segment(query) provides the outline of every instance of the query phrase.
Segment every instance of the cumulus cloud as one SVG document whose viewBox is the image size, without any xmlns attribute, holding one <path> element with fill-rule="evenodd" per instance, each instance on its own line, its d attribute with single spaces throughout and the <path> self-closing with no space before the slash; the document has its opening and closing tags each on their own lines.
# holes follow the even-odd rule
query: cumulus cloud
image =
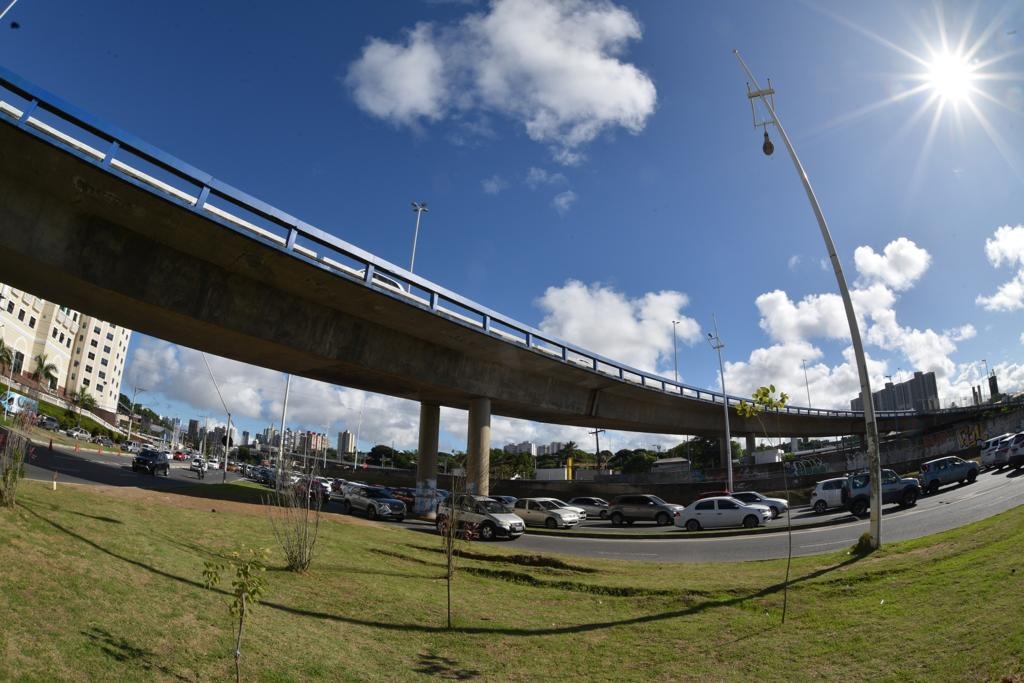
<svg viewBox="0 0 1024 683">
<path fill-rule="evenodd" d="M 350 66 L 345 83 L 351 88 L 356 102 L 365 111 L 377 117 L 399 124 L 412 124 L 419 119 L 437 120 L 444 116 L 447 98 L 446 84 L 443 72 L 444 64 L 429 24 L 419 24 L 408 33 L 404 44 L 391 43 L 375 38 L 371 39 L 363 51 L 361 58 Z"/>
<path fill-rule="evenodd" d="M 582 148 L 604 131 L 621 128 L 635 134 L 643 130 L 656 105 L 656 89 L 650 78 L 635 66 L 619 59 L 630 41 L 641 39 L 642 29 L 633 14 L 605 0 L 493 0 L 487 12 L 473 13 L 458 23 L 437 28 L 422 23 L 409 32 L 406 42 L 397 44 L 374 37 L 350 68 L 346 80 L 359 106 L 372 115 L 401 124 L 410 124 L 421 118 L 437 120 L 451 113 L 478 109 L 503 114 L 521 123 L 530 139 L 549 146 L 556 161 L 572 166 L 583 158 Z M 413 94 L 404 90 L 415 83 Z"/>
<path fill-rule="evenodd" d="M 923 275 L 930 265 L 931 257 L 927 251 L 919 247 L 912 241 L 903 236 L 886 245 L 882 254 L 878 254 L 869 246 L 861 246 L 856 249 L 854 255 L 856 267 L 861 276 L 860 283 L 881 283 L 897 291 L 907 290 Z"/>
<path fill-rule="evenodd" d="M 565 214 L 571 207 L 576 202 L 577 196 L 575 192 L 571 190 L 567 190 L 558 194 L 553 198 L 552 203 L 558 213 Z"/>
<path fill-rule="evenodd" d="M 788 270 L 795 271 L 801 261 L 802 257 L 799 255 L 793 255 L 788 258 L 787 264 Z"/>
<path fill-rule="evenodd" d="M 1014 311 L 1024 308 L 1024 224 L 1013 227 L 1007 225 L 997 229 L 992 238 L 986 239 L 985 252 L 989 261 L 995 269 L 1005 265 L 1018 267 L 1016 275 L 1009 281 L 1001 285 L 992 296 L 978 295 L 976 299 L 977 304 L 990 311 Z"/>
<path fill-rule="evenodd" d="M 496 174 L 491 177 L 482 180 L 481 183 L 483 191 L 487 194 L 496 195 L 498 194 L 508 187 L 508 182 L 498 174 Z"/>
<path fill-rule="evenodd" d="M 700 326 L 695 320 L 681 313 L 689 304 L 688 295 L 675 291 L 649 292 L 639 298 L 631 299 L 622 293 L 598 283 L 587 285 L 574 279 L 559 287 L 549 287 L 536 303 L 546 313 L 539 326 L 542 331 L 638 369 L 650 372 L 671 372 L 673 360 L 672 320 L 679 320 L 676 331 L 679 341 L 692 345 L 701 339 Z"/>
<path fill-rule="evenodd" d="M 561 173 L 556 172 L 552 173 L 543 168 L 533 167 L 529 167 L 525 180 L 526 185 L 532 189 L 534 189 L 542 185 L 551 185 L 560 184 L 566 182 L 565 176 Z"/>
</svg>

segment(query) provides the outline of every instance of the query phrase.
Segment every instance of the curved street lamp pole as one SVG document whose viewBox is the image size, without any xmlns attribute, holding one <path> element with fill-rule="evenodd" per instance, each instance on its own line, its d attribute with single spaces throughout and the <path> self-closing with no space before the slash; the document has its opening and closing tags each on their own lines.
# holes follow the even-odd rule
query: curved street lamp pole
<svg viewBox="0 0 1024 683">
<path fill-rule="evenodd" d="M 880 480 L 881 474 L 877 426 L 865 356 L 852 301 L 841 266 L 822 211 L 810 184 L 809 179 L 774 109 L 773 100 L 774 90 L 770 87 L 762 90 L 737 49 L 732 51 L 748 78 L 748 98 L 753 109 L 755 100 L 759 100 L 769 113 L 771 120 L 758 122 L 755 115 L 754 124 L 764 129 L 764 153 L 769 156 L 773 150 L 767 131 L 767 125 L 774 125 L 787 149 L 802 183 L 820 229 L 840 290 L 851 334 L 851 339 L 858 370 L 864 414 L 871 493 L 870 522 L 871 546 L 877 549 L 881 544 L 881 495 Z"/>
<path fill-rule="evenodd" d="M 416 202 L 415 200 L 412 204 L 412 209 L 416 214 L 416 222 L 413 241 L 411 262 L 409 272 L 412 273 L 414 269 L 416 249 L 421 218 L 423 213 L 429 211 L 426 202 Z"/>
<path fill-rule="evenodd" d="M 725 346 L 720 338 L 717 326 L 717 318 L 713 316 L 715 332 L 713 336 L 708 332 L 708 340 L 713 349 L 717 351 L 720 368 L 720 373 L 722 388 L 725 429 L 725 445 L 727 472 L 727 490 L 731 493 L 733 490 L 733 478 L 730 425 L 729 418 L 729 401 L 724 378 L 724 367 L 722 359 L 721 349 Z"/>
</svg>

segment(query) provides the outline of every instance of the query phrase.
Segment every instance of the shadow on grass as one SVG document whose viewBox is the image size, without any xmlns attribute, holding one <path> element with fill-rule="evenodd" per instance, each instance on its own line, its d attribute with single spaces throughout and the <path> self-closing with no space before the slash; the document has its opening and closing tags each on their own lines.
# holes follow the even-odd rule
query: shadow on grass
<svg viewBox="0 0 1024 683">
<path fill-rule="evenodd" d="M 480 670 L 472 669 L 458 668 L 458 664 L 455 660 L 432 653 L 420 653 L 418 665 L 414 670 L 418 673 L 454 680 L 471 680 L 481 675 Z"/>
<path fill-rule="evenodd" d="M 454 631 L 465 634 L 488 634 L 529 637 L 573 634 L 655 622 L 695 615 L 713 609 L 733 606 L 754 599 L 765 597 L 783 590 L 785 583 L 779 582 L 755 592 L 719 600 L 709 599 L 680 609 L 616 620 L 601 621 L 550 628 L 511 628 L 474 626 L 454 628 L 450 630 L 443 626 L 431 626 L 415 623 L 395 623 L 369 620 L 310 610 L 268 601 L 261 601 L 261 605 L 293 615 L 325 620 L 351 625 L 395 631 L 418 633 L 440 633 Z M 16 504 L 27 513 L 67 535 L 104 554 L 154 574 L 190 587 L 206 590 L 201 582 L 176 575 L 140 561 L 115 552 L 38 512 L 32 506 L 20 501 Z M 841 562 L 791 580 L 790 586 L 814 579 L 859 561 L 861 557 L 851 556 Z M 230 595 L 229 591 L 217 588 L 210 588 L 214 592 L 224 595 Z"/>
<path fill-rule="evenodd" d="M 146 671 L 157 671 L 176 680 L 186 681 L 191 680 L 155 662 L 157 655 L 152 652 L 133 645 L 127 640 L 113 635 L 107 631 L 96 627 L 90 627 L 80 633 L 91 641 L 107 656 L 116 661 L 139 667 Z"/>
<path fill-rule="evenodd" d="M 121 520 L 115 518 L 88 514 L 70 510 L 65 510 L 65 512 L 79 516 L 107 523 L 116 524 L 124 524 Z"/>
</svg>

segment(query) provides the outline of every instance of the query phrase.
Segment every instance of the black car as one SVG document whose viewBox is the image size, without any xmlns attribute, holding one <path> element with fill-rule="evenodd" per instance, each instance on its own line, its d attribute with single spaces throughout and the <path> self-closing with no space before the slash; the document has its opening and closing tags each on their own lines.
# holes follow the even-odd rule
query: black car
<svg viewBox="0 0 1024 683">
<path fill-rule="evenodd" d="M 164 456 L 161 452 L 149 449 L 144 449 L 133 459 L 132 466 L 132 471 L 140 471 L 148 473 L 155 476 L 161 473 L 165 476 L 169 476 L 169 464 Z"/>
</svg>

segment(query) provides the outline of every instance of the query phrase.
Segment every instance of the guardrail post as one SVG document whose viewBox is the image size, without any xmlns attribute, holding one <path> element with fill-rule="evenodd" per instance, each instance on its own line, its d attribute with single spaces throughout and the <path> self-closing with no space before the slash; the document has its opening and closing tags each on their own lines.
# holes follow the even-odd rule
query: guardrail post
<svg viewBox="0 0 1024 683">
<path fill-rule="evenodd" d="M 120 148 L 120 142 L 114 139 L 110 144 L 100 165 L 105 169 L 109 169 L 115 155 Z"/>
<path fill-rule="evenodd" d="M 37 99 L 32 99 L 22 114 L 18 121 L 18 126 L 24 128 L 32 114 L 34 113 L 37 108 L 39 103 Z"/>
<path fill-rule="evenodd" d="M 297 229 L 293 227 L 289 229 L 288 235 L 286 243 L 286 249 L 290 251 L 293 250 L 298 234 Z"/>
</svg>

